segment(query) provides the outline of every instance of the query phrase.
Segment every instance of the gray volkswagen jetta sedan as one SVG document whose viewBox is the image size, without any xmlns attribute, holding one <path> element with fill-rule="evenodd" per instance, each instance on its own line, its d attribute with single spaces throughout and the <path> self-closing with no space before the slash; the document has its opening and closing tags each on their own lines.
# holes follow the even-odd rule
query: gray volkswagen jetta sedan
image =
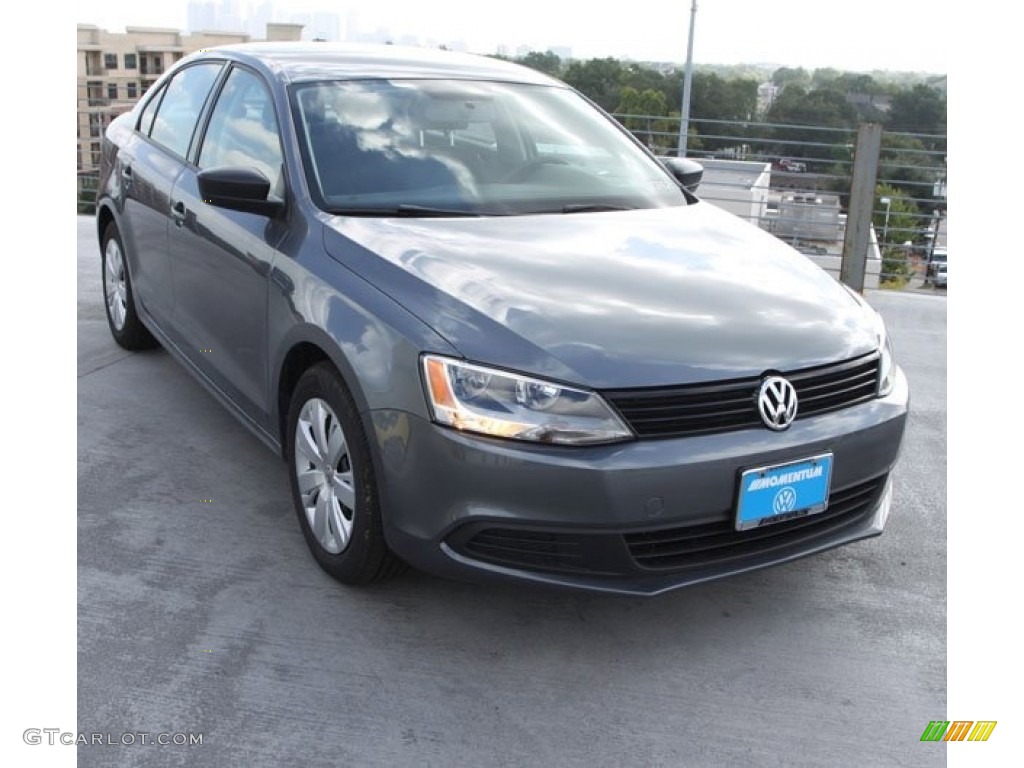
<svg viewBox="0 0 1024 768">
<path fill-rule="evenodd" d="M 882 533 L 910 397 L 881 318 L 863 301 L 782 242 L 693 196 L 694 169 L 678 161 L 659 162 L 617 123 L 569 87 L 532 70 L 486 58 L 438 51 L 315 44 L 244 44 L 190 55 L 163 76 L 131 111 L 113 120 L 104 137 L 97 217 L 106 308 L 113 339 L 128 350 L 161 344 L 287 464 L 297 517 L 314 558 L 330 575 L 352 585 L 386 577 L 405 564 L 452 577 L 511 579 L 616 593 L 649 594 L 787 561 Z"/>
</svg>

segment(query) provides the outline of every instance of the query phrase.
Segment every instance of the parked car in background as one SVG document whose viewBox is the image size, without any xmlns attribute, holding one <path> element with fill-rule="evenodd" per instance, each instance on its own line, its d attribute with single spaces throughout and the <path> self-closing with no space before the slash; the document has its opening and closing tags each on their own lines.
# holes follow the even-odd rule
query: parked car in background
<svg viewBox="0 0 1024 768">
<path fill-rule="evenodd" d="M 947 248 L 936 247 L 930 252 L 926 266 L 924 285 L 938 285 L 939 276 L 939 268 L 943 266 L 942 273 L 942 284 L 945 285 L 945 266 L 947 262 Z"/>
<path fill-rule="evenodd" d="M 509 579 L 615 593 L 648 594 L 785 562 L 882 533 L 891 508 L 893 468 L 902 442 L 910 397 L 881 316 L 864 301 L 781 241 L 692 195 L 699 173 L 692 162 L 658 161 L 619 124 L 569 87 L 533 70 L 485 57 L 388 46 L 263 43 L 214 49 L 184 58 L 105 131 L 97 220 L 106 311 L 113 340 L 129 350 L 160 343 L 286 463 L 298 522 L 316 563 L 343 583 L 360 584 L 389 576 L 405 562 L 450 577 Z"/>
<path fill-rule="evenodd" d="M 777 165 L 779 169 L 793 173 L 802 173 L 807 171 L 807 167 L 805 162 L 793 160 L 787 158 L 783 158 L 778 161 Z"/>
<path fill-rule="evenodd" d="M 936 264 L 935 272 L 933 277 L 933 281 L 936 288 L 947 288 L 947 265 L 945 262 Z"/>
</svg>

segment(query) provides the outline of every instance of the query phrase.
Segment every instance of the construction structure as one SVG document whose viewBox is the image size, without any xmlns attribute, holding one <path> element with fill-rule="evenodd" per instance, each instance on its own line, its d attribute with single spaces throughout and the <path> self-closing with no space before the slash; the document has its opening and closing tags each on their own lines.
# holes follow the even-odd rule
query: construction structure
<svg viewBox="0 0 1024 768">
<path fill-rule="evenodd" d="M 99 165 L 103 131 L 113 118 L 130 109 L 164 72 L 185 56 L 197 51 L 218 46 L 251 41 L 249 34 L 228 32 L 206 31 L 187 34 L 175 29 L 144 27 L 126 27 L 125 32 L 110 32 L 88 24 L 79 24 L 77 30 L 77 165 L 79 174 L 94 174 Z M 302 24 L 267 23 L 266 28 L 266 41 L 297 41 L 301 39 Z"/>
</svg>

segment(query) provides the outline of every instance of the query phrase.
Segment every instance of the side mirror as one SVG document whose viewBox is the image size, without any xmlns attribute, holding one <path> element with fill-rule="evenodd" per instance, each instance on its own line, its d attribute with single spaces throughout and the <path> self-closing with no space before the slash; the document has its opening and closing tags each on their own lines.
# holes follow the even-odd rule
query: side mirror
<svg viewBox="0 0 1024 768">
<path fill-rule="evenodd" d="M 702 179 L 704 169 L 701 164 L 689 158 L 683 158 L 667 156 L 658 156 L 658 160 L 681 185 L 691 193 L 695 193 Z"/>
<path fill-rule="evenodd" d="M 219 207 L 271 217 L 275 217 L 285 209 L 282 201 L 268 199 L 270 183 L 266 176 L 257 169 L 237 167 L 218 167 L 200 171 L 197 178 L 200 195 L 204 202 Z"/>
</svg>

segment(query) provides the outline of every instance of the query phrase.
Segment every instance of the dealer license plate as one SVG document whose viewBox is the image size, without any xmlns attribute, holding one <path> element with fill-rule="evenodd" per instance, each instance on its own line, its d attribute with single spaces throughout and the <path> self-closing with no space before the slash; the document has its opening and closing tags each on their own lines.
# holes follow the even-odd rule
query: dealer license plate
<svg viewBox="0 0 1024 768">
<path fill-rule="evenodd" d="M 735 526 L 737 530 L 749 529 L 819 513 L 827 509 L 832 470 L 833 454 L 828 453 L 790 463 L 751 469 L 743 472 L 740 479 Z"/>
</svg>

